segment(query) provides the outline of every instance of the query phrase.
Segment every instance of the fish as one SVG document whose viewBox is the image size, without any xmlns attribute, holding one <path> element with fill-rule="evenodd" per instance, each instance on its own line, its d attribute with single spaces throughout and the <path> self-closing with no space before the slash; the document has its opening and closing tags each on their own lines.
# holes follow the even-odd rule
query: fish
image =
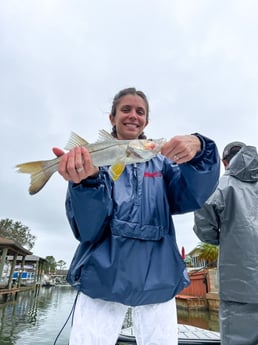
<svg viewBox="0 0 258 345">
<path fill-rule="evenodd" d="M 68 141 L 64 149 L 69 150 L 77 146 L 83 146 L 90 152 L 93 164 L 98 167 L 109 166 L 109 173 L 114 182 L 116 181 L 122 174 L 127 164 L 131 164 L 145 162 L 150 160 L 160 152 L 161 148 L 165 142 L 165 138 L 155 139 L 145 139 L 119 140 L 115 138 L 105 130 L 103 129 L 98 132 L 98 140 L 94 143 L 90 143 L 86 140 L 74 132 L 72 132 Z M 16 165 L 17 172 L 30 174 L 30 179 L 29 194 L 33 195 L 39 192 L 44 187 L 51 177 L 58 169 L 59 162 L 62 157 L 58 157 L 48 160 L 34 161 L 25 163 L 21 163 Z"/>
</svg>

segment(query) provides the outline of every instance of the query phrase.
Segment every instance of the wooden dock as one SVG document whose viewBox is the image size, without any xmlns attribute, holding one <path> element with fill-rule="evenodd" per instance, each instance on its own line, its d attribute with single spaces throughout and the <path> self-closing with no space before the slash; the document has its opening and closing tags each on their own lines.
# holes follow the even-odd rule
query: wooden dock
<svg viewBox="0 0 258 345">
<path fill-rule="evenodd" d="M 26 286 L 24 287 L 14 287 L 10 289 L 6 288 L 1 288 L 0 291 L 0 303 L 3 303 L 12 300 L 16 300 L 18 293 L 30 290 L 36 289 L 36 287 L 34 286 Z"/>
<path fill-rule="evenodd" d="M 180 308 L 188 310 L 207 310 L 208 308 L 207 299 L 203 297 L 200 297 L 188 295 L 181 295 L 181 294 L 176 296 L 176 303 L 178 308 Z"/>
<path fill-rule="evenodd" d="M 215 311 L 219 311 L 219 297 L 217 292 L 209 292 L 211 293 L 206 293 L 205 297 L 201 296 L 186 295 L 180 294 L 176 295 L 176 302 L 177 306 L 179 309 L 192 310 L 204 310 Z"/>
</svg>

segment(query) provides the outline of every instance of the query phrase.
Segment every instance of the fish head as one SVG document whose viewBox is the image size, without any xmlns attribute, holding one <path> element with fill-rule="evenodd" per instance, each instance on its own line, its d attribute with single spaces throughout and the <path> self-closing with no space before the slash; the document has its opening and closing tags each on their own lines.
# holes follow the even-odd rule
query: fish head
<svg viewBox="0 0 258 345">
<path fill-rule="evenodd" d="M 136 161 L 146 161 L 152 158 L 158 153 L 160 152 L 162 146 L 165 142 L 165 139 L 161 138 L 163 139 L 157 139 L 153 140 L 149 139 L 133 140 L 130 142 L 127 148 L 127 152 L 128 156 L 129 156 L 136 159 Z"/>
<path fill-rule="evenodd" d="M 163 138 L 159 139 L 155 139 L 155 140 L 148 139 L 150 140 L 143 140 L 143 144 L 144 150 L 148 150 L 155 154 L 158 154 L 156 153 L 160 152 L 161 148 L 164 144 L 167 141 Z"/>
</svg>

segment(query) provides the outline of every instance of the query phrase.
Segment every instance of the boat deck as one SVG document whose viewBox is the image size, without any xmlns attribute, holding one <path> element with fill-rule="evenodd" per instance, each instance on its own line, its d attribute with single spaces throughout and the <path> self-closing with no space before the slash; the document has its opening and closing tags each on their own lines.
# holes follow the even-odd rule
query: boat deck
<svg viewBox="0 0 258 345">
<path fill-rule="evenodd" d="M 203 340 L 204 339 L 220 340 L 220 336 L 219 332 L 211 331 L 196 327 L 183 324 L 179 324 L 178 327 L 178 334 L 179 338 L 184 339 L 199 339 Z"/>
<path fill-rule="evenodd" d="M 202 345 L 209 344 L 220 344 L 220 336 L 219 332 L 212 331 L 188 325 L 182 324 L 178 324 L 178 336 L 179 340 L 178 344 L 187 344 L 191 345 L 198 344 Z M 133 327 L 122 329 L 118 343 L 118 345 L 122 345 L 124 344 L 131 343 L 136 344 L 134 335 L 133 334 Z"/>
</svg>

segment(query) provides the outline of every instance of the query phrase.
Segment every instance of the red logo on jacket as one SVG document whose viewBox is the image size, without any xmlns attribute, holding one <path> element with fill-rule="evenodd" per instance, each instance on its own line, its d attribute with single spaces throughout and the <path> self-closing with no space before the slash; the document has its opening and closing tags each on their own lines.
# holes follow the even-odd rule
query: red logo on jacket
<svg viewBox="0 0 258 345">
<path fill-rule="evenodd" d="M 155 172 L 144 172 L 144 177 L 158 177 L 162 176 L 162 173 L 159 171 Z"/>
</svg>

